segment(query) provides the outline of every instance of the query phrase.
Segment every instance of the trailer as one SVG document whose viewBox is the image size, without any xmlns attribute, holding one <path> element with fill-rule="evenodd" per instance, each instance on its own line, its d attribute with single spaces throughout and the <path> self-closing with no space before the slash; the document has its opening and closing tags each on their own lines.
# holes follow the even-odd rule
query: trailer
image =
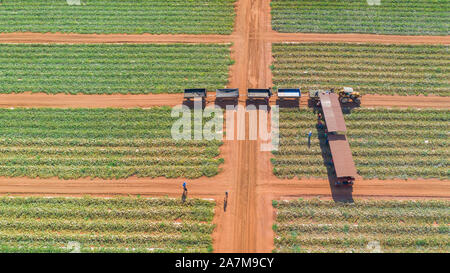
<svg viewBox="0 0 450 273">
<path fill-rule="evenodd" d="M 239 97 L 239 89 L 237 88 L 233 89 L 217 89 L 216 92 L 216 100 L 227 100 L 238 101 Z"/>
<path fill-rule="evenodd" d="M 320 104 L 324 117 L 328 132 L 335 133 L 346 133 L 347 130 L 341 106 L 337 95 L 333 93 L 319 93 Z"/>
<path fill-rule="evenodd" d="M 188 101 L 190 101 L 191 99 L 198 100 L 196 99 L 202 100 L 203 103 L 206 99 L 207 93 L 206 94 L 206 89 L 185 89 L 184 92 L 184 99 Z"/>
<path fill-rule="evenodd" d="M 278 91 L 277 95 L 280 101 L 284 100 L 285 99 L 292 99 L 299 100 L 301 97 L 301 90 L 298 88 L 294 89 L 282 88 L 283 89 L 278 89 Z"/>
<path fill-rule="evenodd" d="M 248 100 L 252 100 L 250 101 L 262 99 L 266 101 L 266 103 L 269 103 L 269 100 L 272 95 L 272 93 L 270 89 L 248 89 L 247 94 Z"/>
<path fill-rule="evenodd" d="M 336 186 L 343 185 L 353 185 L 357 172 L 348 141 L 345 135 L 338 135 L 332 134 L 328 136 L 330 149 L 336 174 L 337 180 L 335 184 Z"/>
</svg>

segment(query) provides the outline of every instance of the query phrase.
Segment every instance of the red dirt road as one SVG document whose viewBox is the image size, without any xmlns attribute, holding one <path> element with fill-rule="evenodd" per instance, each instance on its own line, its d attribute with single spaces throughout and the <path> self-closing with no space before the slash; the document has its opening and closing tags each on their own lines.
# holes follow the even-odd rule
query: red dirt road
<svg viewBox="0 0 450 273">
<path fill-rule="evenodd" d="M 160 35 L 152 34 L 85 34 L 63 33 L 41 33 L 20 32 L 16 33 L 0 33 L 0 43 L 46 43 L 69 44 L 108 43 L 228 43 L 235 42 L 239 37 L 235 36 L 236 32 L 231 35 L 198 35 L 176 34 L 164 34 Z M 259 31 L 257 39 L 271 43 L 294 42 L 305 42 L 367 43 L 394 44 L 450 44 L 450 36 L 413 36 L 391 35 L 365 34 L 345 34 L 297 33 L 279 33 L 266 28 L 265 30 Z M 269 8 L 263 7 L 267 10 Z"/>
<path fill-rule="evenodd" d="M 65 108 L 106 108 L 110 107 L 115 108 L 128 108 L 141 107 L 143 108 L 157 106 L 174 106 L 182 103 L 183 99 L 183 94 L 156 94 L 134 95 L 124 95 L 120 94 L 108 95 L 91 95 L 79 94 L 75 95 L 65 94 L 50 94 L 25 92 L 27 93 L 0 94 L 0 107 L 4 108 L 17 107 L 25 107 L 29 108 L 36 107 Z"/>
<path fill-rule="evenodd" d="M 284 42 L 298 42 L 311 43 L 316 42 L 339 43 L 366 43 L 389 44 L 442 44 L 446 45 L 450 44 L 450 36 L 412 36 L 390 35 L 368 34 L 332 34 L 310 33 L 278 33 L 274 31 L 264 33 L 263 39 L 268 41 L 281 43 Z"/>
<path fill-rule="evenodd" d="M 75 95 L 63 94 L 50 94 L 25 92 L 27 93 L 0 94 L 0 108 L 22 107 L 33 108 L 47 107 L 54 108 L 131 108 L 139 107 L 144 108 L 158 106 L 173 106 L 182 104 L 183 100 L 183 94 L 158 94 L 124 95 L 120 94 L 110 95 L 89 95 L 79 94 Z M 393 107 L 406 108 L 410 107 L 419 108 L 435 108 L 450 109 L 450 97 L 432 96 L 399 96 L 377 95 L 363 95 L 361 105 L 363 107 Z M 302 97 L 300 103 L 300 107 L 308 107 L 308 97 Z M 216 95 L 210 92 L 207 99 L 207 103 L 213 103 Z M 229 85 L 230 87 L 239 86 L 237 72 L 232 80 L 236 85 Z M 256 84 L 252 86 L 271 86 L 271 82 L 268 79 L 261 85 Z M 273 97 L 270 101 L 271 106 L 276 104 L 276 98 Z M 232 70 L 240 70 L 233 66 Z M 266 62 L 269 62 L 267 57 Z M 269 74 L 269 71 L 264 72 Z M 240 76 L 245 78 L 245 75 Z"/>
</svg>

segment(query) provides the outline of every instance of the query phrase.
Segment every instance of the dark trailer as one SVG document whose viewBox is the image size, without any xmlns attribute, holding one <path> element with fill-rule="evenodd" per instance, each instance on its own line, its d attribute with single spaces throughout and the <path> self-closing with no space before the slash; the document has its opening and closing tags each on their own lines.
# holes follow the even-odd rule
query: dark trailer
<svg viewBox="0 0 450 273">
<path fill-rule="evenodd" d="M 232 100 L 237 101 L 239 97 L 239 89 L 235 88 L 236 89 L 217 89 L 216 92 L 216 100 Z"/>
<path fill-rule="evenodd" d="M 278 93 L 277 95 L 280 100 L 289 99 L 299 99 L 301 96 L 301 91 L 299 88 L 295 89 L 292 89 L 285 88 L 281 89 L 278 89 Z"/>
<path fill-rule="evenodd" d="M 187 100 L 196 99 L 200 99 L 203 101 L 205 100 L 207 95 L 206 90 L 207 89 L 185 89 L 184 92 L 184 98 Z"/>
<path fill-rule="evenodd" d="M 337 178 L 337 185 L 342 184 L 352 185 L 355 179 L 357 172 L 348 141 L 345 135 L 328 135 L 329 144 L 334 166 Z"/>
<path fill-rule="evenodd" d="M 248 89 L 247 94 L 248 100 L 255 100 L 262 99 L 266 101 L 268 103 L 270 98 L 272 95 L 272 93 L 270 89 Z"/>
</svg>

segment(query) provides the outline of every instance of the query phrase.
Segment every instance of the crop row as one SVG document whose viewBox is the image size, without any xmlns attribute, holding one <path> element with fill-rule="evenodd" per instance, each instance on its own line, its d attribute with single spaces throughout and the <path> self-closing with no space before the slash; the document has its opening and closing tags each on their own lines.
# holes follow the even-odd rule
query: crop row
<svg viewBox="0 0 450 273">
<path fill-rule="evenodd" d="M 123 45 L 104 44 L 82 45 L 16 45 L 0 44 L 0 93 L 26 92 L 67 93 L 73 94 L 77 93 L 96 94 L 129 93 L 133 94 L 146 93 L 176 93 L 183 92 L 184 88 L 191 86 L 200 86 L 211 90 L 224 87 L 227 83 L 229 66 L 231 63 L 229 45 L 196 45 L 182 44 L 160 45 L 155 44 Z"/>
<path fill-rule="evenodd" d="M 273 201 L 273 205 L 277 211 L 276 221 L 273 227 L 275 234 L 275 252 L 282 252 L 417 252 L 448 252 L 450 248 L 449 228 L 448 224 L 450 220 L 448 212 L 449 202 L 433 200 L 427 201 L 404 201 L 358 200 L 353 203 L 336 203 L 332 201 L 323 201 L 319 199 L 307 200 L 300 200 L 291 201 Z"/>
<path fill-rule="evenodd" d="M 450 121 L 447 110 L 417 110 L 409 109 L 405 110 L 393 109 L 388 110 L 380 109 L 356 109 L 345 116 L 350 145 L 358 173 L 366 178 L 415 178 L 419 177 L 449 179 L 450 151 L 447 139 L 450 126 Z M 328 164 L 331 160 L 331 155 L 323 134 L 316 129 L 316 118 L 312 112 L 304 110 L 281 109 L 280 114 L 280 146 L 278 151 L 274 151 L 275 156 L 272 160 L 274 174 L 281 178 L 304 177 L 326 177 L 328 172 L 332 172 L 332 168 Z M 310 130 L 313 134 L 310 148 L 308 144 L 307 135 Z"/>
<path fill-rule="evenodd" d="M 66 0 L 56 1 L 50 1 L 40 0 L 36 1 L 24 0 L 3 0 L 0 6 L 0 16 L 3 20 L 0 24 L 0 32 L 45 32 L 94 33 L 151 33 L 155 34 L 172 33 L 207 34 L 228 34 L 232 33 L 235 12 L 233 4 L 235 0 L 194 0 L 190 1 L 178 0 L 163 1 L 157 0 L 136 1 L 132 0 L 80 0 L 83 5 L 68 5 Z"/>
<path fill-rule="evenodd" d="M 57 177 L 67 179 L 85 177 L 114 178 L 124 178 L 132 176 L 147 177 L 183 177 L 192 178 L 216 175 L 219 171 L 219 166 L 223 161 L 219 156 L 220 141 L 196 141 L 192 140 L 178 141 L 172 138 L 171 129 L 176 118 L 171 118 L 171 109 L 167 106 L 148 109 L 4 109 L 0 111 L 0 175 L 11 177 L 21 176 L 36 177 Z"/>
<path fill-rule="evenodd" d="M 356 1 L 334 0 L 319 1 L 303 0 L 275 0 L 271 1 L 272 24 L 274 29 L 281 32 L 307 32 L 330 33 L 365 33 L 411 35 L 449 35 L 449 16 L 447 11 L 450 7 L 449 1 L 401 0 L 390 1 L 360 0 Z"/>
<path fill-rule="evenodd" d="M 450 96 L 449 65 L 450 61 L 446 46 L 435 45 L 431 46 L 417 45 L 400 45 L 338 44 L 276 44 L 272 47 L 275 61 L 273 66 L 274 84 L 278 86 L 301 86 L 304 90 L 318 88 L 324 89 L 335 88 L 342 88 L 342 86 L 350 86 L 363 93 L 413 95 L 422 94 L 426 95 L 430 94 L 444 96 Z"/>
<path fill-rule="evenodd" d="M 74 242 L 78 244 L 81 251 L 94 252 L 111 252 L 122 251 L 145 252 L 204 252 L 212 250 L 212 234 L 214 227 L 212 220 L 214 213 L 214 202 L 203 200 L 187 200 L 183 203 L 177 199 L 118 198 L 105 199 L 88 197 L 80 198 L 44 198 L 40 197 L 22 198 L 0 197 L 0 252 L 68 252 L 74 250 L 70 244 Z"/>
</svg>

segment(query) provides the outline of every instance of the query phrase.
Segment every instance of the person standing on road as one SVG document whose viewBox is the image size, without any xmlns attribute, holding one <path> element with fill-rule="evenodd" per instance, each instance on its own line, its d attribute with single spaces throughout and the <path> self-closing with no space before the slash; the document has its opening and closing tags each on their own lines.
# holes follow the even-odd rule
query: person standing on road
<svg viewBox="0 0 450 273">
<path fill-rule="evenodd" d="M 187 188 L 187 184 L 185 181 L 183 184 L 183 189 L 186 193 L 188 191 Z"/>
</svg>

